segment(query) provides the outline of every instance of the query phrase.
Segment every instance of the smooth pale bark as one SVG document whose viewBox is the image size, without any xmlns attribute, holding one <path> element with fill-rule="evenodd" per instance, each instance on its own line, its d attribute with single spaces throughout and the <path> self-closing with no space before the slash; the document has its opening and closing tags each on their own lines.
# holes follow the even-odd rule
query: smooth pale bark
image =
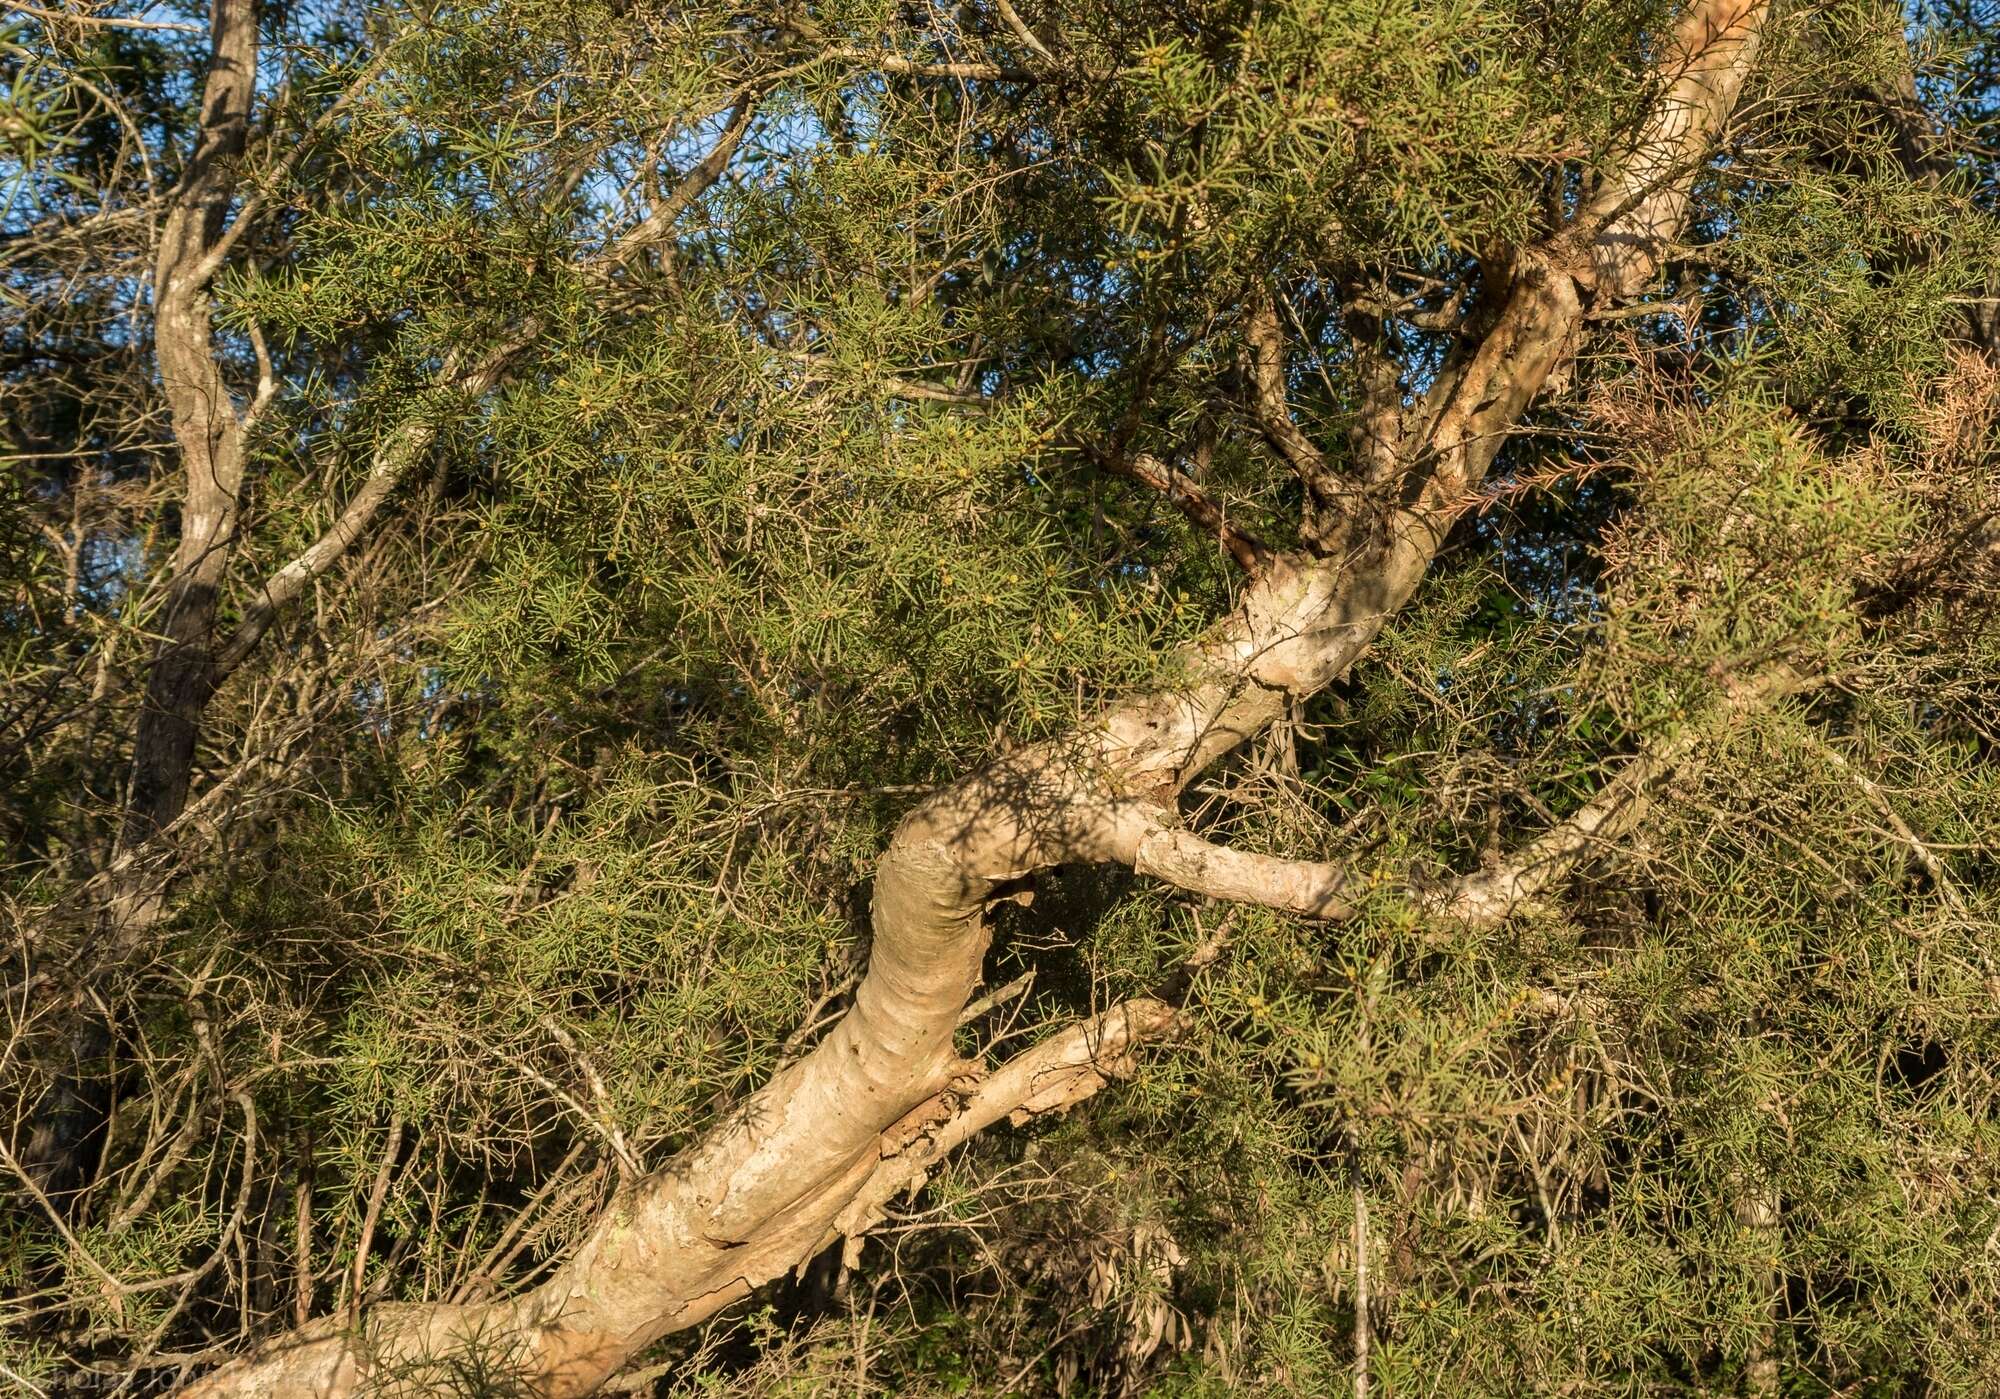
<svg viewBox="0 0 2000 1399">
<path fill-rule="evenodd" d="M 1138 841 L 1131 863 L 1135 872 L 1154 877 L 1177 887 L 1225 901 L 1244 901 L 1320 919 L 1341 919 L 1353 911 L 1345 896 L 1352 870 L 1344 863 L 1297 860 L 1239 851 L 1206 840 L 1191 831 L 1164 826 Z"/>
<path fill-rule="evenodd" d="M 966 1134 L 1016 1108 L 1033 1111 L 1050 1073 L 1082 1073 L 1073 1088 L 1098 1080 L 1163 1013 L 1131 1007 L 1118 1039 L 1101 1022 L 992 1075 L 954 1053 L 953 1028 L 976 987 L 988 939 L 984 910 L 1000 886 L 1058 863 L 1118 861 L 1170 874 L 1189 853 L 1171 834 L 1177 795 L 1194 776 L 1349 668 L 1418 586 L 1451 520 L 1488 469 L 1503 437 L 1549 378 L 1576 354 L 1587 310 L 1644 289 L 1681 217 L 1692 172 L 1731 108 L 1754 54 L 1762 4 L 1714 0 L 1694 6 L 1665 57 L 1661 104 L 1584 222 L 1515 258 L 1492 328 L 1448 366 L 1424 400 L 1399 416 L 1398 475 L 1353 506 L 1339 553 L 1265 559 L 1233 613 L 1179 657 L 1180 685 L 1120 706 L 1065 739 L 1010 752 L 924 802 L 902 822 L 876 869 L 871 960 L 850 1011 L 808 1056 L 778 1074 L 688 1154 L 623 1193 L 554 1275 L 524 1295 L 478 1306 L 377 1307 L 354 1335 L 329 1322 L 301 1329 L 191 1386 L 196 1396 L 338 1396 L 470 1343 L 498 1347 L 548 1396 L 585 1395 L 661 1336 L 697 1323 L 871 1221 L 886 1168 L 928 1133 Z M 1237 879 L 1238 897 L 1257 898 L 1254 879 Z"/>
<path fill-rule="evenodd" d="M 199 267 L 221 233 L 247 142 L 258 49 L 256 5 L 235 0 L 215 6 L 212 21 L 212 49 L 197 145 L 163 222 L 153 281 L 155 354 L 184 473 L 178 544 L 135 740 L 132 781 L 121 845 L 133 846 L 173 820 L 186 801 L 200 716 L 213 692 L 211 641 L 220 593 L 237 530 L 245 452 L 243 426 L 213 351 L 213 304 Z M 128 908 L 116 922 L 119 937 L 135 918 Z"/>
<path fill-rule="evenodd" d="M 238 527 L 246 443 L 243 423 L 213 352 L 213 304 L 200 266 L 221 235 L 248 139 L 258 46 L 257 9 L 247 0 L 216 4 L 211 23 L 211 53 L 195 146 L 163 219 L 152 282 L 155 358 L 183 473 L 178 539 L 135 729 L 130 777 L 102 904 L 93 910 L 102 934 L 87 946 L 94 959 L 124 957 L 141 941 L 165 907 L 163 889 L 131 855 L 178 819 L 187 806 L 202 716 L 216 689 L 213 642 L 219 604 Z M 113 1045 L 109 1028 L 82 984 L 72 990 L 60 1031 L 74 1068 L 61 1073 L 30 1114 L 23 1157 L 36 1188 L 62 1193 L 74 1188 L 82 1172 L 83 1145 L 109 1103 L 102 1064 Z"/>
<path fill-rule="evenodd" d="M 257 0 L 222 0 L 211 13 L 212 45 L 195 152 L 169 203 L 154 273 L 154 345 L 183 473 L 179 536 L 134 741 L 132 777 L 107 903 L 109 937 L 97 956 L 114 960 L 139 948 L 162 907 L 165 885 L 131 856 L 175 823 L 187 805 L 204 715 L 222 684 L 253 652 L 283 612 L 367 536 L 387 502 L 423 461 L 439 430 L 434 414 L 422 411 L 390 430 L 372 455 L 367 476 L 319 538 L 256 585 L 233 632 L 218 638 L 217 617 L 238 544 L 246 461 L 253 424 L 276 390 L 268 362 L 254 403 L 240 411 L 215 353 L 212 280 L 262 204 L 255 194 L 224 224 L 241 182 L 260 54 Z M 755 100 L 739 100 L 714 146 L 645 218 L 609 243 L 598 269 L 607 274 L 653 249 L 721 175 L 756 114 Z M 545 316 L 530 313 L 483 352 L 446 354 L 429 390 L 475 399 L 491 391 L 549 328 Z M 373 68 L 335 107 L 351 100 L 379 70 Z"/>
<path fill-rule="evenodd" d="M 1498 866 L 1457 880 L 1447 891 L 1426 901 L 1433 911 L 1457 921 L 1475 925 L 1491 924 L 1526 902 L 1547 892 L 1589 855 L 1637 829 L 1646 814 L 1654 791 L 1714 731 L 1814 682 L 1782 662 L 1728 685 L 1712 711 L 1668 738 L 1632 756 L 1590 802 Z"/>
<path fill-rule="evenodd" d="M 1405 892 L 1414 904 L 1451 923 L 1474 927 L 1495 926 L 1516 909 L 1548 892 L 1590 858 L 1639 827 L 1662 780 L 1681 770 L 1697 748 L 1741 716 L 1814 683 L 1786 664 L 1774 664 L 1726 685 L 1723 697 L 1697 720 L 1627 758 L 1594 797 L 1574 813 L 1496 864 L 1453 880 L 1441 889 L 1409 888 Z M 1286 858 L 1231 849 L 1163 821 L 1138 839 L 1128 862 L 1137 872 L 1214 899 L 1252 903 L 1318 919 L 1341 920 L 1355 912 L 1346 896 L 1358 873 L 1350 862 Z"/>
<path fill-rule="evenodd" d="M 63 987 L 61 1000 L 42 1025 L 51 1042 L 67 1041 L 68 1063 L 29 1115 L 23 1159 L 36 1186 L 63 1195 L 82 1181 L 82 1145 L 105 1120 L 112 1031 L 94 998 L 99 978 L 145 949 L 179 865 L 171 836 L 188 824 L 196 758 L 208 709 L 229 676 L 249 657 L 285 610 L 368 536 L 392 495 L 422 462 L 439 429 L 425 410 L 393 428 L 374 452 L 367 477 L 318 539 L 255 586 L 235 630 L 224 637 L 217 626 L 239 544 L 247 458 L 255 423 L 277 394 L 277 380 L 261 340 L 255 340 L 261 379 L 252 402 L 240 409 L 216 353 L 212 281 L 263 207 L 262 191 L 238 202 L 256 92 L 260 12 L 257 0 L 219 0 L 210 14 L 211 47 L 194 147 L 184 174 L 168 197 L 153 274 L 153 347 L 181 466 L 178 530 L 134 734 L 130 775 L 114 849 L 84 888 L 97 932 L 61 968 L 37 967 L 29 985 Z M 754 116 L 754 97 L 742 98 L 715 145 L 645 219 L 611 242 L 597 270 L 607 274 L 649 251 L 720 176 Z M 448 352 L 430 386 L 433 393 L 479 397 L 492 390 L 547 329 L 546 317 L 530 313 L 483 352 Z M 380 57 L 331 109 L 347 105 L 382 71 Z M 281 177 L 300 156 L 302 143 L 277 163 Z M 193 803 L 211 802 L 227 790 L 215 786 Z"/>
</svg>

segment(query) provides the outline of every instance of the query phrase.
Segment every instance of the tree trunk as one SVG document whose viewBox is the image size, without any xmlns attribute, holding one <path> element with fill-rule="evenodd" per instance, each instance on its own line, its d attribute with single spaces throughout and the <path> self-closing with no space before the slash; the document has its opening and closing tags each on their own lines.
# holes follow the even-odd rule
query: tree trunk
<svg viewBox="0 0 2000 1399">
<path fill-rule="evenodd" d="M 1701 0 L 1665 47 L 1661 104 L 1592 205 L 1561 235 L 1515 256 L 1492 328 L 1454 356 L 1414 408 L 1394 449 L 1402 474 L 1369 487 L 1340 531 L 1352 549 L 1264 558 L 1233 613 L 1177 658 L 1184 683 L 1116 707 L 1076 733 L 1001 756 L 923 803 L 903 820 L 876 869 L 871 960 L 851 1010 L 807 1057 L 778 1074 L 685 1156 L 622 1193 L 562 1267 L 523 1296 L 482 1305 L 377 1307 L 352 1334 L 331 1318 L 285 1337 L 191 1386 L 191 1396 L 349 1395 L 371 1378 L 422 1387 L 426 1361 L 476 1345 L 491 1348 L 548 1396 L 585 1395 L 663 1335 L 694 1325 L 875 1220 L 890 1193 L 922 1180 L 923 1163 L 1004 1115 L 1066 1107 L 1117 1074 L 1136 1043 L 1171 1031 L 1173 1012 L 1155 1002 L 1136 1002 L 1055 1037 L 993 1073 L 956 1055 L 952 1033 L 977 984 L 989 937 L 984 911 L 998 887 L 1059 863 L 1123 862 L 1191 887 L 1288 907 L 1326 892 L 1330 877 L 1296 888 L 1297 863 L 1237 857 L 1177 829 L 1176 799 L 1194 776 L 1349 669 L 1417 588 L 1451 524 L 1487 471 L 1507 430 L 1580 345 L 1587 311 L 1643 291 L 1682 219 L 1693 174 L 1729 113 L 1754 54 L 1765 6 L 1747 0 Z"/>
</svg>

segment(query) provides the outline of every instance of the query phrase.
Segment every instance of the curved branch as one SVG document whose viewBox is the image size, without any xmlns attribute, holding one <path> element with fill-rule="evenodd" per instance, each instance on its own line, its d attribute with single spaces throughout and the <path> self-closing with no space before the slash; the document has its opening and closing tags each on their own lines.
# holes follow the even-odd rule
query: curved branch
<svg viewBox="0 0 2000 1399">
<path fill-rule="evenodd" d="M 616 261 L 663 236 L 686 210 L 719 180 L 748 131 L 756 111 L 755 94 L 740 99 L 731 111 L 714 146 L 652 211 L 613 245 L 613 257 Z"/>
<path fill-rule="evenodd" d="M 216 652 L 214 680 L 218 685 L 246 659 L 284 608 L 333 565 L 361 538 L 393 491 L 420 462 L 437 435 L 437 424 L 421 416 L 401 422 L 377 450 L 368 476 L 336 520 L 313 544 L 264 580 L 228 642 Z M 468 372 L 457 354 L 448 355 L 432 388 L 477 398 L 495 386 L 515 359 L 540 336 L 544 322 L 533 315 L 513 336 L 493 348 Z"/>
<path fill-rule="evenodd" d="M 1439 890 L 1411 889 L 1411 897 L 1429 911 L 1474 927 L 1495 927 L 1522 905 L 1550 891 L 1606 846 L 1636 830 L 1648 812 L 1653 791 L 1684 766 L 1701 744 L 1744 715 L 1815 683 L 1782 663 L 1731 685 L 1706 717 L 1630 757 L 1590 801 L 1494 867 L 1463 875 Z M 1299 860 L 1235 850 L 1162 822 L 1140 834 L 1124 859 L 1136 871 L 1193 893 L 1333 921 L 1349 918 L 1356 909 L 1344 896 L 1359 877 L 1352 863 Z"/>
<path fill-rule="evenodd" d="M 1600 296 L 1623 299 L 1641 293 L 1659 271 L 1666 250 L 1683 225 L 1696 172 L 1732 112 L 1756 54 L 1767 5 L 1763 0 L 1713 0 L 1692 6 L 1677 26 L 1661 71 L 1667 82 L 1632 150 L 1599 189 L 1579 223 L 1591 235 L 1596 288 Z"/>
<path fill-rule="evenodd" d="M 857 63 L 884 73 L 911 77 L 968 81 L 1001 81 L 1026 84 L 1036 81 L 1036 75 L 1029 71 L 987 61 L 924 61 L 859 46 L 843 46 L 829 49 L 821 57 Z"/>
<path fill-rule="evenodd" d="M 1321 498 L 1333 495 L 1333 476 L 1323 454 L 1297 425 L 1289 409 L 1284 338 L 1273 297 L 1261 284 L 1253 295 L 1245 321 L 1245 335 L 1249 352 L 1247 358 L 1253 382 L 1252 409 L 1258 428 L 1308 489 Z"/>
<path fill-rule="evenodd" d="M 258 55 L 258 11 L 252 0 L 228 0 L 213 7 L 211 56 L 202 89 L 200 124 L 188 165 L 170 197 L 153 275 L 153 350 L 184 475 L 178 539 L 133 744 L 132 776 L 118 843 L 121 849 L 143 842 L 177 817 L 188 799 L 201 716 L 214 692 L 212 653 L 218 600 L 238 534 L 246 434 L 213 348 L 213 305 L 198 270 L 219 233 L 223 214 L 236 195 L 238 168 L 248 137 Z M 109 912 L 113 945 L 124 947 L 143 935 L 158 911 L 158 902 L 135 888 L 116 891 Z"/>
<path fill-rule="evenodd" d="M 1507 307 L 1404 457 L 1436 464 L 1420 490 L 1387 483 L 1365 548 L 1344 559 L 1275 555 L 1246 586 L 1235 611 L 1172 660 L 1176 686 L 1119 705 L 1066 737 L 1007 753 L 916 807 L 901 823 L 876 868 L 871 959 L 849 1011 L 804 1058 L 780 1072 L 682 1158 L 623 1193 L 552 1276 L 517 1298 L 467 1307 L 377 1308 L 361 1335 L 343 1334 L 333 1322 L 305 1328 L 195 1384 L 194 1395 L 351 1395 L 372 1370 L 460 1351 L 473 1335 L 510 1338 L 515 1366 L 548 1396 L 586 1394 L 657 1338 L 694 1324 L 804 1260 L 844 1227 L 860 1227 L 884 1158 L 885 1133 L 906 1144 L 946 1130 L 981 1090 L 952 1047 L 960 1010 L 975 992 L 988 939 L 985 908 L 999 886 L 1058 863 L 1118 860 L 1160 829 L 1159 814 L 1194 776 L 1351 667 L 1423 579 L 1461 497 L 1492 461 L 1493 439 L 1574 349 L 1582 312 L 1575 248 L 1562 246 L 1529 259 L 1547 275 L 1517 278 Z M 1710 74 L 1733 95 L 1752 49 L 1725 26 L 1718 52 L 1676 52 L 1675 63 Z M 1681 34 L 1701 36 L 1724 14 L 1754 25 L 1764 7 L 1739 0 L 1700 0 Z M 1085 1038 L 1072 1089 L 1043 1074 L 1033 1079 L 1061 1098 L 1101 1076 L 1102 1049 Z M 1696 133 L 1705 139 L 1727 108 L 1713 103 Z M 1006 1101 L 997 1090 L 964 1127 Z M 1153 846 L 1156 859 L 1174 859 L 1170 843 Z"/>
<path fill-rule="evenodd" d="M 901 1144 L 909 1129 L 884 1134 L 884 1159 L 820 1243 L 822 1248 L 843 1237 L 855 1242 L 883 1219 L 889 1201 L 923 1187 L 932 1168 L 947 1154 L 1004 1118 L 1019 1125 L 1034 1117 L 1063 1112 L 1135 1071 L 1137 1048 L 1175 1035 L 1181 1026 L 1179 1012 L 1161 1000 L 1142 998 L 1125 1002 L 1049 1037 L 974 1083 L 962 1099 L 928 1102 L 904 1121 L 916 1127 L 916 1140 Z"/>
<path fill-rule="evenodd" d="M 1139 841 L 1131 861 L 1134 872 L 1155 877 L 1185 890 L 1228 901 L 1246 902 L 1320 919 L 1343 920 L 1354 912 L 1344 893 L 1352 881 L 1352 868 L 1345 863 L 1298 860 L 1239 851 L 1207 841 L 1189 830 L 1163 828 Z"/>
<path fill-rule="evenodd" d="M 1504 438 L 1552 377 L 1575 361 L 1587 313 L 1638 296 L 1652 282 L 1684 220 L 1695 173 L 1729 118 L 1756 57 L 1768 0 L 1700 0 L 1682 19 L 1661 63 L 1664 88 L 1627 157 L 1603 184 L 1575 226 L 1538 247 L 1524 249 L 1504 272 L 1504 292 L 1490 330 L 1456 354 L 1423 398 L 1427 440 L 1407 460 L 1426 475 L 1419 497 L 1437 509 L 1461 508 L 1496 456 Z"/>
<path fill-rule="evenodd" d="M 1452 920 L 1477 927 L 1496 926 L 1519 906 L 1547 892 L 1608 844 L 1636 829 L 1649 807 L 1651 792 L 1695 746 L 1694 734 L 1686 733 L 1654 750 L 1633 756 L 1593 800 L 1496 867 L 1465 875 L 1425 902 L 1436 912 Z"/>
<path fill-rule="evenodd" d="M 1014 35 L 1039 58 L 1045 62 L 1055 63 L 1055 56 L 1043 42 L 1034 34 L 1008 0 L 995 0 L 996 8 L 1003 21 Z"/>
<path fill-rule="evenodd" d="M 1646 816 L 1654 790 L 1687 762 L 1699 745 L 1743 716 L 1814 683 L 1785 664 L 1770 666 L 1731 686 L 1703 722 L 1688 726 L 1628 759 L 1617 774 L 1587 804 L 1495 868 L 1467 875 L 1425 901 L 1436 912 L 1473 926 L 1494 926 L 1519 906 L 1546 893 L 1593 855 L 1636 829 Z"/>
<path fill-rule="evenodd" d="M 217 654 L 213 679 L 217 685 L 248 657 L 285 607 L 343 557 L 365 533 L 392 493 L 420 462 L 437 435 L 436 424 L 416 418 L 399 425 L 375 452 L 369 475 L 335 521 L 316 541 L 262 582 L 231 639 Z M 664 234 L 678 217 L 721 178 L 756 114 L 754 94 L 736 103 L 717 142 L 646 218 L 612 243 L 604 259 L 609 266 L 622 263 Z M 476 398 L 496 386 L 516 359 L 538 340 L 548 324 L 543 316 L 531 315 L 468 371 L 459 354 L 448 355 L 431 388 Z M 359 87 L 342 97 L 344 103 Z"/>
<path fill-rule="evenodd" d="M 1090 455 L 1103 471 L 1138 482 L 1166 497 L 1196 526 L 1216 538 L 1223 548 L 1246 573 L 1256 574 L 1271 558 L 1271 550 L 1258 537 L 1230 523 L 1225 512 L 1193 479 L 1148 453 L 1127 454 L 1092 451 Z"/>
<path fill-rule="evenodd" d="M 149 32 L 173 32 L 195 34 L 203 33 L 203 26 L 194 23 L 96 15 L 49 9 L 45 7 L 18 2 L 9 6 L 16 12 L 53 25 L 64 24 L 85 28 L 118 29 Z"/>
</svg>

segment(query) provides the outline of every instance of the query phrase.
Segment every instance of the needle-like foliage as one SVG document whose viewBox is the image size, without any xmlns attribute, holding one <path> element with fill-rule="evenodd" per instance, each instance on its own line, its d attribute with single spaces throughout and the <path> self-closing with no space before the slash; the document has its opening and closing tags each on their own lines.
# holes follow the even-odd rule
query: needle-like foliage
<svg viewBox="0 0 2000 1399">
<path fill-rule="evenodd" d="M 650 0 L 68 6 L 49 0 L 0 26 L 0 917 L 9 950 L 0 1069 L 0 1381 L 39 1396 L 168 1392 L 293 1331 L 357 1357 L 338 1385 L 468 1397 L 611 1390 L 664 1395 L 1994 1394 L 2000 1374 L 2000 53 L 1992 4 L 1291 0 L 684 3 Z M 868 1214 L 765 1232 L 648 1243 L 662 1277 L 684 1250 L 744 1250 L 741 1300 L 726 1269 L 567 1370 L 502 1301 L 628 1287 L 574 1273 L 756 1121 L 855 1004 L 895 927 L 899 851 L 943 800 L 1018 775 L 1007 815 L 970 817 L 930 902 L 993 932 L 979 997 L 939 1012 L 958 1069 L 883 1113 L 879 1169 L 943 1141 Z M 1072 1094 L 970 1119 L 980 1088 L 1107 1007 L 1144 1004 L 1172 1024 Z M 1290 571 L 1338 591 L 1381 573 L 1386 604 L 1304 629 L 1359 638 L 1339 665 L 1259 672 L 1297 633 L 1220 664 Z M 1181 765 L 1092 738 L 1179 695 L 1217 717 Z M 1685 151 L 1656 157 L 1693 70 L 1743 22 L 1757 30 Z M 1222 857 L 1318 880 L 1321 902 L 1215 882 Z M 1138 808 L 1211 852 L 1188 867 L 1120 824 Z M 1399 575 L 1410 520 L 1432 533 Z"/>
</svg>

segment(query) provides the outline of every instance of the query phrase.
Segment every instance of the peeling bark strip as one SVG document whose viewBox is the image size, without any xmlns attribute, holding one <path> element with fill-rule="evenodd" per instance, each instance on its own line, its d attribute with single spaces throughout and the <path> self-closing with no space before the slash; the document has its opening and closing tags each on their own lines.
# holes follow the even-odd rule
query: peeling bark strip
<svg viewBox="0 0 2000 1399">
<path fill-rule="evenodd" d="M 370 1380 L 421 1387 L 424 1361 L 478 1344 L 499 1348 L 546 1395 L 584 1395 L 661 1336 L 697 1323 L 811 1257 L 834 1238 L 868 1228 L 895 1192 L 916 1184 L 941 1152 L 1009 1113 L 1046 1111 L 1082 1099 L 1122 1069 L 1134 1045 L 1171 1029 L 1171 1010 L 1139 1001 L 1059 1035 L 991 1074 L 955 1055 L 952 1032 L 977 983 L 988 936 L 983 909 L 997 886 L 1060 862 L 1115 861 L 1235 898 L 1290 907 L 1338 899 L 1337 879 L 1276 871 L 1174 831 L 1174 799 L 1194 776 L 1350 667 L 1419 584 L 1455 511 L 1492 462 L 1503 434 L 1577 348 L 1586 310 L 1640 292 L 1683 216 L 1692 175 L 1731 110 L 1755 50 L 1763 3 L 1704 0 L 1683 19 L 1663 61 L 1661 104 L 1577 226 L 1518 257 L 1492 329 L 1450 362 L 1394 444 L 1406 476 L 1366 495 L 1352 553 L 1272 556 L 1247 585 L 1239 608 L 1181 656 L 1182 685 L 1120 706 L 1066 738 L 1009 753 L 926 801 L 904 819 L 877 867 L 872 958 L 851 1010 L 807 1057 L 784 1070 L 684 1157 L 623 1193 L 560 1270 L 521 1297 L 476 1306 L 376 1307 L 354 1335 L 331 1320 L 304 1328 L 190 1387 L 195 1396 L 346 1396 Z M 1609 814 L 1588 832 L 1558 836 L 1580 849 L 1618 824 Z M 1512 906 L 1497 893 L 1465 911 L 1480 920 Z"/>
</svg>

